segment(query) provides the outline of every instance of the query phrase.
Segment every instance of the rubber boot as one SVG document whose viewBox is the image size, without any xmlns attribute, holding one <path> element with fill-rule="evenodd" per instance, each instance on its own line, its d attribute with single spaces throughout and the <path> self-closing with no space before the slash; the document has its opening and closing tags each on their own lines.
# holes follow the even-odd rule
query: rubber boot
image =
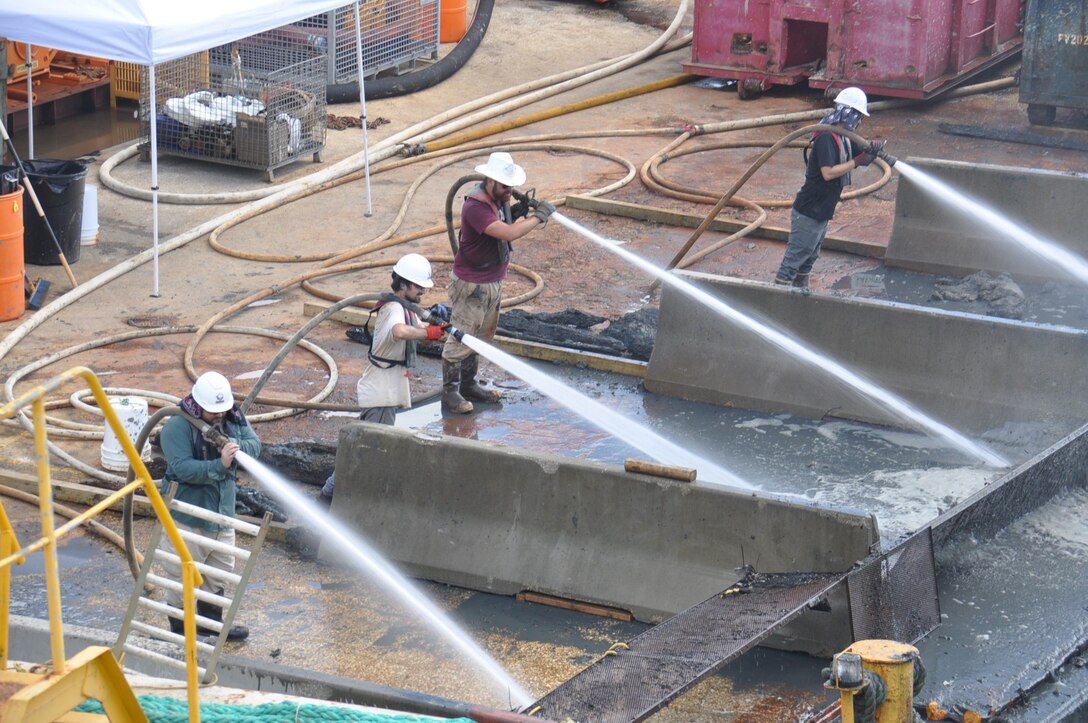
<svg viewBox="0 0 1088 723">
<path fill-rule="evenodd" d="M 219 606 L 202 601 L 197 601 L 197 614 L 220 623 L 222 623 L 223 610 Z M 245 640 L 249 634 L 248 627 L 241 625 L 232 625 L 227 633 L 227 641 Z M 217 632 L 207 628 L 198 627 L 197 632 L 199 635 L 218 636 Z"/>
<path fill-rule="evenodd" d="M 459 391 L 461 379 L 461 362 L 449 362 L 443 358 L 443 391 L 441 401 L 442 410 L 457 414 L 466 414 L 473 411 L 473 405 L 462 397 Z"/>
<path fill-rule="evenodd" d="M 793 286 L 798 288 L 807 289 L 809 288 L 809 282 L 810 274 L 806 273 L 798 273 L 793 282 Z"/>
<path fill-rule="evenodd" d="M 496 390 L 486 389 L 477 383 L 476 378 L 479 362 L 479 356 L 474 354 L 461 363 L 461 377 L 459 389 L 461 396 L 470 400 L 488 403 L 496 403 L 500 401 L 502 395 Z"/>
</svg>

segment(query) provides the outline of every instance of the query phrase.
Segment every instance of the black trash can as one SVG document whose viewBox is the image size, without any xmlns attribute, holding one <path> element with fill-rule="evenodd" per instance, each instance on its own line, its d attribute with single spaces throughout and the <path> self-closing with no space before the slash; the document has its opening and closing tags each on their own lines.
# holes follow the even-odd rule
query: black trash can
<svg viewBox="0 0 1088 723">
<path fill-rule="evenodd" d="M 79 260 L 85 185 L 87 170 L 86 164 L 77 161 L 37 159 L 22 161 L 27 175 L 69 265 Z M 23 210 L 24 220 L 24 258 L 26 263 L 38 265 L 57 265 L 61 262 L 49 231 L 30 198 L 25 197 Z"/>
</svg>

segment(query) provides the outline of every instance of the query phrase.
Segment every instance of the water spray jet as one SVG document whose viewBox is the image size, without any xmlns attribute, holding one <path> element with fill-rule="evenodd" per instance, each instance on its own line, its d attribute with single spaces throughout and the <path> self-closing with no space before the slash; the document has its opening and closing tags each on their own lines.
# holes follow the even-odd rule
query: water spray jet
<svg viewBox="0 0 1088 723">
<path fill-rule="evenodd" d="M 343 555 L 361 570 L 367 572 L 389 592 L 395 595 L 421 616 L 425 622 L 455 648 L 464 654 L 492 680 L 499 684 L 512 705 L 522 709 L 535 699 L 468 635 L 375 549 L 357 534 L 350 531 L 337 520 L 318 509 L 312 501 L 294 489 L 292 485 L 278 473 L 244 452 L 238 451 L 234 459 L 244 468 L 270 493 L 317 528 L 327 543 L 331 542 L 338 555 Z"/>
<path fill-rule="evenodd" d="M 539 391 L 582 417 L 599 428 L 665 465 L 681 465 L 699 470 L 699 480 L 752 490 L 756 488 L 731 472 L 667 440 L 630 419 L 612 410 L 515 357 L 482 340 L 464 333 L 460 339 L 465 345 L 529 384 Z M 450 333 L 461 334 L 456 329 Z"/>
<path fill-rule="evenodd" d="M 779 331 L 757 320 L 707 293 L 690 283 L 623 248 L 556 211 L 550 216 L 559 223 L 631 263 L 715 312 L 720 316 L 749 330 L 796 358 L 824 370 L 856 391 L 900 417 L 909 420 L 917 427 L 941 439 L 973 458 L 989 466 L 999 468 L 1008 466 L 1009 462 L 991 450 L 970 440 L 946 425 L 928 416 L 907 402 L 839 363 L 803 345 Z"/>
</svg>

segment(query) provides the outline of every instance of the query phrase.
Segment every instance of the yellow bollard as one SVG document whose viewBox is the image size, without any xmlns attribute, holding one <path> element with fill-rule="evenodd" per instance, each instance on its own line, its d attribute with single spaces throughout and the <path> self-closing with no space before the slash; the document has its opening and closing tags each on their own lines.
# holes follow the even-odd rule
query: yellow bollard
<svg viewBox="0 0 1088 723">
<path fill-rule="evenodd" d="M 877 708 L 876 717 L 877 723 L 910 723 L 913 719 L 913 710 L 914 658 L 918 656 L 918 650 L 913 646 L 893 641 L 881 640 L 867 640 L 853 643 L 843 652 L 862 656 L 864 670 L 880 675 L 886 684 L 887 692 L 884 703 Z"/>
</svg>

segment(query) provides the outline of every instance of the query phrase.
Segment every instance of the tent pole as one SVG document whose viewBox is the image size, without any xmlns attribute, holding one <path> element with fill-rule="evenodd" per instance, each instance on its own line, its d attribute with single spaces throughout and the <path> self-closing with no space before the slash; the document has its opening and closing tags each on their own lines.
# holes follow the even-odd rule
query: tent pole
<svg viewBox="0 0 1088 723">
<path fill-rule="evenodd" d="M 153 214 L 152 222 L 153 228 L 153 286 L 152 297 L 159 297 L 159 246 L 158 189 L 157 142 L 157 100 L 155 70 L 155 64 L 151 62 L 148 66 L 149 72 L 150 111 L 150 145 L 152 206 Z"/>
<path fill-rule="evenodd" d="M 30 43 L 26 43 L 27 95 L 28 142 L 27 159 L 35 159 L 34 134 L 33 101 L 32 60 L 32 47 Z"/>
<path fill-rule="evenodd" d="M 370 174 L 370 165 L 368 143 L 368 136 L 363 63 L 359 2 L 353 3 L 356 34 L 356 53 L 362 126 L 364 145 L 364 160 L 366 187 L 367 206 L 366 217 L 372 217 L 372 204 Z"/>
</svg>

